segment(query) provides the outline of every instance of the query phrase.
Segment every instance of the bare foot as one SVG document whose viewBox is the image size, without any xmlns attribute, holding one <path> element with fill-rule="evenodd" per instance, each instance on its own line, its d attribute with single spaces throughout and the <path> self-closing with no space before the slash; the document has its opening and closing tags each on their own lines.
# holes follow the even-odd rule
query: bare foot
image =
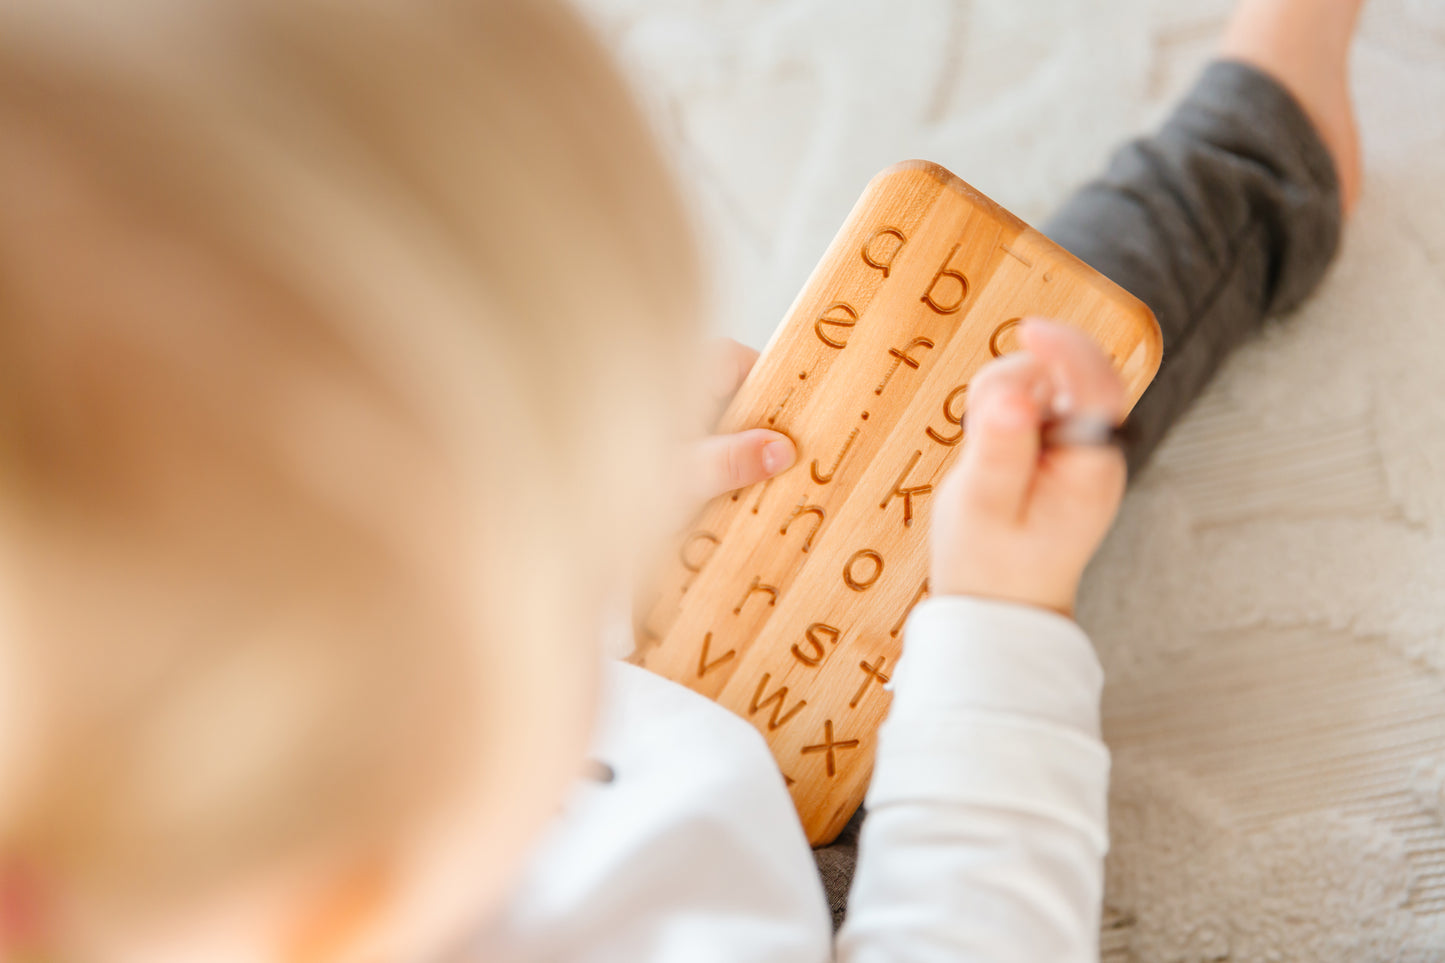
<svg viewBox="0 0 1445 963">
<path fill-rule="evenodd" d="M 1352 211 L 1361 189 L 1362 171 L 1359 140 L 1349 89 L 1348 53 L 1363 0 L 1240 0 L 1228 25 L 1221 50 L 1222 57 L 1243 62 L 1269 73 L 1297 98 L 1315 126 L 1335 162 L 1340 182 L 1344 213 Z"/>
</svg>

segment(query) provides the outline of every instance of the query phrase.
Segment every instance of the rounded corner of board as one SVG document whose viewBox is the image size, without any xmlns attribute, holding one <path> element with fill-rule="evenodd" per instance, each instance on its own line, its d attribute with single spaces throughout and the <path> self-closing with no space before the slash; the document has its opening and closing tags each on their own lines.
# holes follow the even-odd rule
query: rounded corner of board
<svg viewBox="0 0 1445 963">
<path fill-rule="evenodd" d="M 869 188 L 873 189 L 896 177 L 909 174 L 921 174 L 946 189 L 974 204 L 987 210 L 994 216 L 1017 224 L 1020 229 L 1026 228 L 1025 224 L 992 199 L 978 190 L 962 178 L 944 166 L 932 161 L 920 159 L 911 159 L 898 162 L 882 170 L 870 181 Z"/>
<path fill-rule="evenodd" d="M 868 189 L 872 191 L 900 176 L 919 173 L 974 207 L 1020 231 L 1030 230 L 1028 225 L 992 198 L 944 166 L 931 160 L 901 160 L 883 169 L 868 182 Z"/>
<path fill-rule="evenodd" d="M 1145 351 L 1145 370 L 1147 374 L 1146 384 L 1151 383 L 1161 367 L 1163 358 L 1163 342 L 1162 331 L 1154 313 L 1143 301 L 1133 297 L 1134 302 L 1131 312 L 1141 332 L 1141 346 Z"/>
<path fill-rule="evenodd" d="M 960 186 L 972 193 L 972 187 L 947 168 L 935 162 L 922 159 L 909 159 L 897 162 L 885 168 L 874 176 L 873 181 L 882 181 L 905 173 L 921 173 L 945 185 L 952 186 Z"/>
</svg>

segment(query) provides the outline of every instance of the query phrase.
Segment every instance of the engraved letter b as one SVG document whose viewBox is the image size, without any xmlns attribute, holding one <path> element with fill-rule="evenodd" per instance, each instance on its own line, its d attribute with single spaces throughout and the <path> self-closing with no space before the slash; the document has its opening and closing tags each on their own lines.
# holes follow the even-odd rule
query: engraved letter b
<svg viewBox="0 0 1445 963">
<path fill-rule="evenodd" d="M 968 281 L 962 273 L 947 266 L 962 245 L 954 246 L 947 257 L 924 294 L 920 299 L 936 312 L 944 315 L 956 313 L 961 307 L 968 294 Z M 946 279 L 953 281 L 957 286 L 957 293 L 950 304 L 941 299 L 953 293 L 946 284 L 940 293 L 940 284 Z"/>
</svg>

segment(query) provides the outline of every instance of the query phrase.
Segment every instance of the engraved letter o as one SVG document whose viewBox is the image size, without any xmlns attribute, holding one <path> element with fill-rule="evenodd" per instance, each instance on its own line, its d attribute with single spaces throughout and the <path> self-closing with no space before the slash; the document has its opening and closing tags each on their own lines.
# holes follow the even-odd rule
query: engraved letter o
<svg viewBox="0 0 1445 963">
<path fill-rule="evenodd" d="M 863 549 L 853 554 L 844 566 L 843 577 L 846 585 L 853 591 L 860 592 L 868 590 L 879 579 L 884 567 L 884 560 L 878 552 L 870 549 Z M 862 559 L 869 559 L 873 564 L 873 570 L 865 577 L 860 579 L 855 572 L 855 568 Z"/>
</svg>

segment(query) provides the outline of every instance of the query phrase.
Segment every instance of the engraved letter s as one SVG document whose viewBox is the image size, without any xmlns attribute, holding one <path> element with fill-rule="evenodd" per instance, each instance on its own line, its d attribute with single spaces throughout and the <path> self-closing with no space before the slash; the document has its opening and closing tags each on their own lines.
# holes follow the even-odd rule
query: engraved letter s
<svg viewBox="0 0 1445 963">
<path fill-rule="evenodd" d="M 829 643 L 836 644 L 841 633 L 839 629 L 822 623 L 813 623 L 806 628 L 806 640 L 812 651 L 812 655 L 806 654 L 796 643 L 791 647 L 792 654 L 800 661 L 806 665 L 815 666 L 819 665 L 828 652 L 819 636 L 826 636 Z"/>
</svg>

